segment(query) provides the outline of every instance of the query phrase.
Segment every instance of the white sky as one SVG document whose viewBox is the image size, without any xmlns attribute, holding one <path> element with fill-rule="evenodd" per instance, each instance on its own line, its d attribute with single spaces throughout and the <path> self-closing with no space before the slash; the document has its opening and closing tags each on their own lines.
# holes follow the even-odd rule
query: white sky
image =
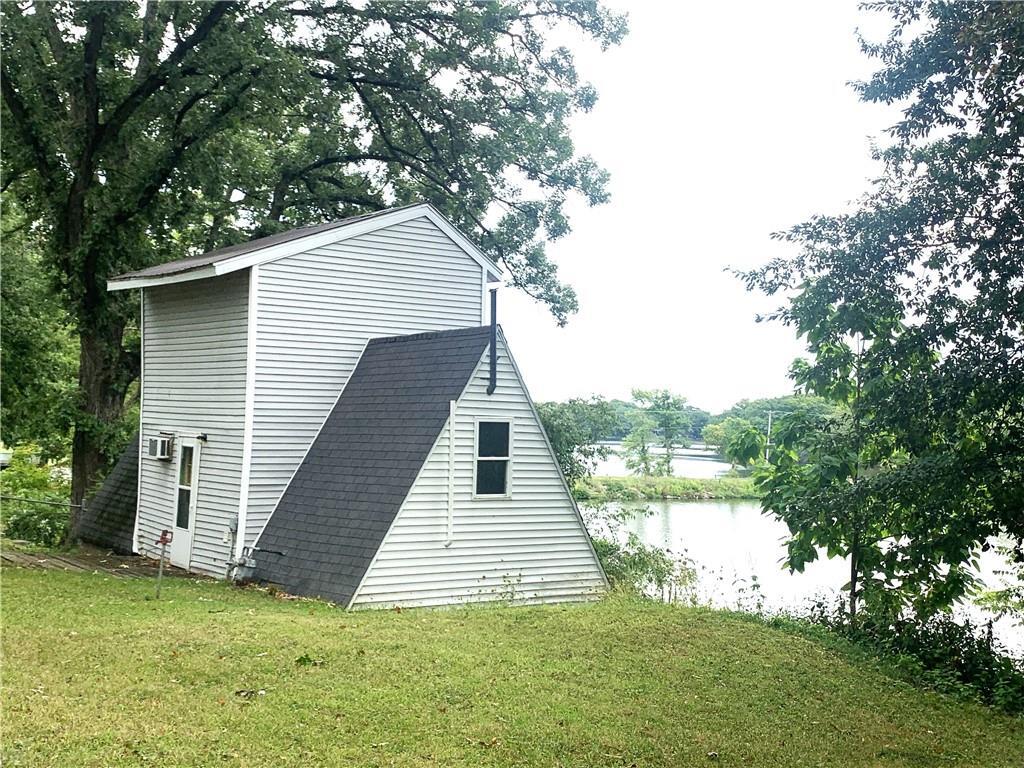
<svg viewBox="0 0 1024 768">
<path fill-rule="evenodd" d="M 535 400 L 549 400 L 596 394 L 627 399 L 632 388 L 667 388 L 687 397 L 690 403 L 717 413 L 741 398 L 786 394 L 793 389 L 785 373 L 802 348 L 789 328 L 755 321 L 755 315 L 779 303 L 747 292 L 725 267 L 753 268 L 789 247 L 769 241 L 769 234 L 805 220 L 812 214 L 836 212 L 865 191 L 877 169 L 869 155 L 869 140 L 896 121 L 896 109 L 861 103 L 846 82 L 870 75 L 875 65 L 860 52 L 854 32 L 859 27 L 876 40 L 888 29 L 885 18 L 857 10 L 855 2 L 692 3 L 618 2 L 612 5 L 629 10 L 630 32 L 623 44 L 602 54 L 595 46 L 576 46 L 579 72 L 600 92 L 596 109 L 575 121 L 574 138 L 580 151 L 593 155 L 612 174 L 610 203 L 590 210 L 576 203 L 569 208 L 574 232 L 549 247 L 563 277 L 579 294 L 580 310 L 562 330 L 545 309 L 511 288 L 500 291 L 498 315 Z"/>
</svg>

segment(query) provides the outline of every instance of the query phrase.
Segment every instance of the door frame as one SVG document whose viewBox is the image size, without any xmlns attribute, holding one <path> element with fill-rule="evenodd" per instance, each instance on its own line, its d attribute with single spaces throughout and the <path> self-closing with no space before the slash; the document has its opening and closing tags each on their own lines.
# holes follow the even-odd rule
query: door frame
<svg viewBox="0 0 1024 768">
<path fill-rule="evenodd" d="M 170 546 L 170 560 L 172 564 L 185 569 L 190 569 L 196 523 L 202 441 L 195 437 L 176 437 L 175 455 L 173 479 L 173 502 L 171 510 L 171 529 L 174 534 L 174 539 L 179 540 L 181 532 L 187 532 L 188 539 L 187 550 L 183 553 L 173 540 Z M 192 449 L 192 467 L 189 504 L 189 527 L 184 529 L 177 527 L 177 509 L 179 492 L 183 487 L 180 482 L 182 453 L 185 447 Z M 182 563 L 181 554 L 185 555 Z"/>
</svg>

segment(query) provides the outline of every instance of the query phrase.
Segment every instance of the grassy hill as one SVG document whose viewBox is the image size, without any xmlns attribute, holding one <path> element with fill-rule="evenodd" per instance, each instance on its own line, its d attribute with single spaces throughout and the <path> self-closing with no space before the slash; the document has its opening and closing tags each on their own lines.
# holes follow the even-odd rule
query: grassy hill
<svg viewBox="0 0 1024 768">
<path fill-rule="evenodd" d="M 562 607 L 498 607 L 426 611 L 345 613 L 322 603 L 282 599 L 207 581 L 170 580 L 159 603 L 148 580 L 6 568 L 2 572 L 3 648 L 3 765 L 8 766 L 299 766 L 322 765 L 469 766 L 1021 766 L 1024 753 L 1024 721 L 898 683 L 839 641 L 825 643 L 771 628 L 741 616 L 612 598 L 598 604 Z"/>
</svg>

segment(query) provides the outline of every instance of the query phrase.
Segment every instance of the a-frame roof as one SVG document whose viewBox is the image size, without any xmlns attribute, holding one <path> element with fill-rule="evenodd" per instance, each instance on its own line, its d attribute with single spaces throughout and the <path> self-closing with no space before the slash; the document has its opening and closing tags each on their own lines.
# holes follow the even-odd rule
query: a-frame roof
<svg viewBox="0 0 1024 768">
<path fill-rule="evenodd" d="M 471 258 L 483 267 L 490 281 L 500 280 L 501 269 L 429 203 L 418 203 L 317 225 L 299 228 L 117 276 L 109 280 L 107 286 L 111 291 L 141 288 L 205 278 L 225 274 L 347 239 L 416 218 L 427 218 L 440 229 Z"/>
<path fill-rule="evenodd" d="M 460 397 L 488 345 L 490 329 L 486 326 L 371 340 L 257 542 L 255 579 L 275 584 L 290 593 L 323 598 L 347 606 L 399 510 L 449 416 L 449 402 Z"/>
<path fill-rule="evenodd" d="M 137 432 L 129 442 L 125 450 L 96 493 L 88 499 L 78 518 L 78 528 L 74 533 L 76 537 L 86 542 L 111 549 L 118 553 L 129 554 L 134 550 L 134 531 L 137 509 L 137 497 L 140 450 L 140 438 Z"/>
</svg>

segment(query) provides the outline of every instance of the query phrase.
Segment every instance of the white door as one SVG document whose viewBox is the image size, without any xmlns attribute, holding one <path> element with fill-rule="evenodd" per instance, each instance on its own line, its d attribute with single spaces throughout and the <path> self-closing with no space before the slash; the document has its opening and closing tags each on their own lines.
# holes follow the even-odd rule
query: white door
<svg viewBox="0 0 1024 768">
<path fill-rule="evenodd" d="M 200 446 L 195 438 L 178 438 L 177 454 L 173 537 L 170 547 L 170 560 L 173 565 L 189 569 L 198 489 Z"/>
</svg>

